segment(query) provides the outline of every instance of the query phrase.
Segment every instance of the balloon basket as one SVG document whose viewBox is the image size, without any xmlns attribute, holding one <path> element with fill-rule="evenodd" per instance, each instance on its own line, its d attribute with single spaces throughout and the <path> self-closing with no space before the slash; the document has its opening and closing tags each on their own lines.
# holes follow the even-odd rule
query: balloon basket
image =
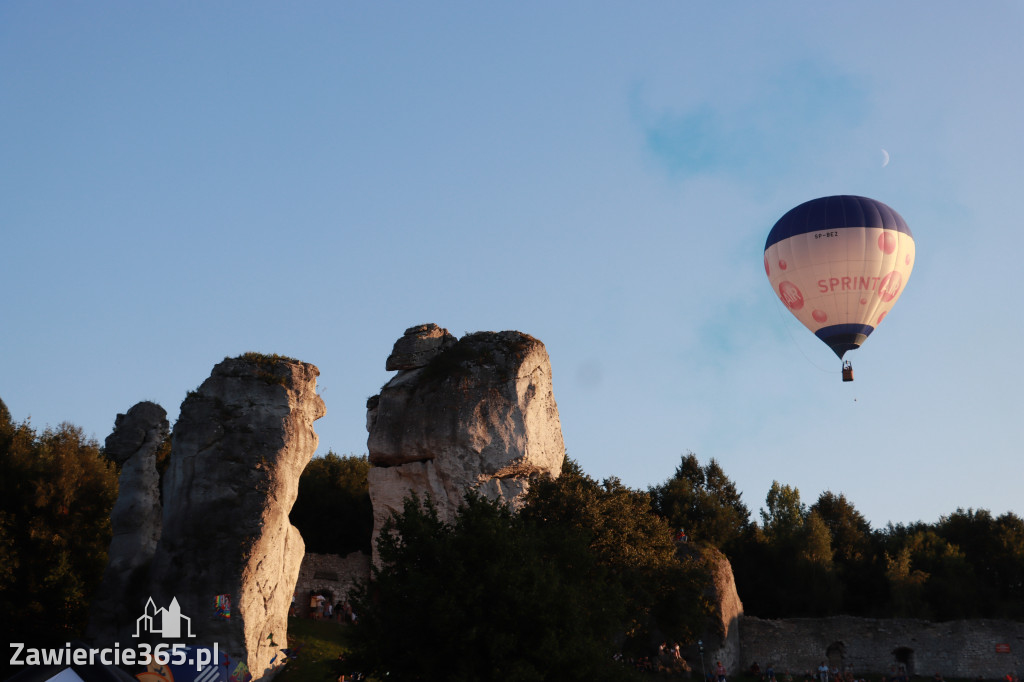
<svg viewBox="0 0 1024 682">
<path fill-rule="evenodd" d="M 852 382 L 854 379 L 853 375 L 853 371 L 851 363 L 847 362 L 843 364 L 842 374 L 842 378 L 843 382 Z"/>
</svg>

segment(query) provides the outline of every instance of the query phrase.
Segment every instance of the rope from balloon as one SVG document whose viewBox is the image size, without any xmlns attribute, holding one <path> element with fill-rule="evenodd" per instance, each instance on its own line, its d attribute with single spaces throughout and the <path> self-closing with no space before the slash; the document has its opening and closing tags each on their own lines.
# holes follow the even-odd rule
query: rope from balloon
<svg viewBox="0 0 1024 682">
<path fill-rule="evenodd" d="M 784 328 L 785 328 L 790 339 L 794 346 L 796 346 L 807 362 L 822 372 L 828 374 L 836 374 L 835 370 L 829 370 L 820 366 L 807 355 L 791 333 L 788 320 L 793 318 L 786 318 L 781 312 L 782 302 L 776 298 L 776 309 Z M 851 369 L 851 378 L 852 376 L 852 367 Z"/>
</svg>

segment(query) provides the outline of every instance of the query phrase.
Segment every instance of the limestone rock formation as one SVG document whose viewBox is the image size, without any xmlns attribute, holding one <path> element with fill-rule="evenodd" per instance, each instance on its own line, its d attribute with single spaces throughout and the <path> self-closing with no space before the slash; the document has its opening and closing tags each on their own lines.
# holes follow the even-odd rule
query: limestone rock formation
<svg viewBox="0 0 1024 682">
<path fill-rule="evenodd" d="M 166 411 L 158 404 L 148 401 L 143 401 L 133 406 L 124 414 L 117 414 L 113 432 L 105 439 L 104 454 L 122 468 L 133 456 L 151 450 L 154 454 L 156 449 L 167 435 L 169 430 Z"/>
<path fill-rule="evenodd" d="M 712 641 L 718 643 L 718 651 L 715 658 L 723 661 L 729 670 L 738 670 L 740 658 L 739 621 L 743 614 L 743 607 L 737 591 L 731 564 L 725 556 L 717 550 L 709 550 L 712 567 L 712 588 L 710 596 L 715 608 L 715 617 Z"/>
<path fill-rule="evenodd" d="M 217 644 L 231 659 L 232 670 L 243 663 L 257 680 L 275 672 L 283 660 L 279 649 L 286 647 L 287 616 L 305 545 L 288 517 L 297 496 L 300 476 L 319 442 L 312 423 L 326 413 L 323 401 L 316 393 L 317 367 L 292 359 L 251 353 L 221 362 L 197 390 L 186 397 L 173 433 L 170 464 L 163 483 L 163 532 L 153 560 L 150 583 L 156 608 L 165 608 L 176 599 L 196 638 L 179 640 L 187 644 Z M 225 595 L 230 604 L 230 618 L 215 610 L 215 600 Z"/>
<path fill-rule="evenodd" d="M 456 338 L 446 330 L 433 323 L 418 325 L 406 330 L 402 338 L 396 341 L 391 354 L 386 360 L 386 371 L 414 369 L 425 366 L 432 359 L 449 347 L 455 344 Z"/>
<path fill-rule="evenodd" d="M 712 614 L 705 623 L 701 636 L 705 649 L 705 660 L 712 662 L 720 660 L 730 673 L 735 674 L 739 669 L 741 655 L 739 626 L 743 613 L 743 607 L 738 594 L 730 562 L 727 557 L 715 548 L 681 544 L 676 546 L 680 555 L 701 562 L 706 566 L 710 579 L 704 596 L 712 607 Z M 699 660 L 699 654 L 695 647 L 691 647 L 690 660 Z"/>
<path fill-rule="evenodd" d="M 473 333 L 457 340 L 435 324 L 411 328 L 396 344 L 387 368 L 397 367 L 394 357 L 402 356 L 401 369 L 367 404 L 368 451 L 370 464 L 369 490 L 374 512 L 373 546 L 384 522 L 393 512 L 402 510 L 403 500 L 412 492 L 432 498 L 442 518 L 452 519 L 467 490 L 474 489 L 491 499 L 500 499 L 515 507 L 528 488 L 531 478 L 544 474 L 559 475 L 564 458 L 564 445 L 552 385 L 550 361 L 543 343 L 528 335 L 514 331 Z"/>
<path fill-rule="evenodd" d="M 91 605 L 89 636 L 118 641 L 130 634 L 138 614 L 126 613 L 123 607 L 125 600 L 133 601 L 142 598 L 148 577 L 148 569 L 161 534 L 161 501 L 156 456 L 169 431 L 166 411 L 159 405 L 147 401 L 138 403 L 125 413 L 117 415 L 114 429 L 105 442 L 105 455 L 121 467 L 118 498 L 111 512 L 112 538 L 108 554 L 109 558 L 100 587 Z"/>
</svg>

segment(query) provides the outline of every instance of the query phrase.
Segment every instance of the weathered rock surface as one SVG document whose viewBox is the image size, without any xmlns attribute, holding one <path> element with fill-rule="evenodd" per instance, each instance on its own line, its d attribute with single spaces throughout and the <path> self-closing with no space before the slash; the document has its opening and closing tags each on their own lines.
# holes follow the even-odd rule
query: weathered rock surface
<svg viewBox="0 0 1024 682">
<path fill-rule="evenodd" d="M 146 598 L 145 590 L 148 579 L 148 570 L 161 534 L 161 501 L 156 456 L 169 431 L 166 411 L 159 405 L 148 401 L 138 403 L 125 413 L 117 415 L 113 432 L 105 439 L 105 455 L 122 467 L 119 476 L 119 494 L 111 513 L 112 538 L 108 554 L 109 558 L 100 587 L 91 605 L 88 636 L 116 640 L 132 633 L 138 614 L 127 613 L 124 608 L 125 599 L 132 601 Z"/>
<path fill-rule="evenodd" d="M 431 360 L 445 350 L 456 343 L 456 338 L 446 330 L 433 323 L 411 327 L 406 330 L 402 338 L 396 341 L 391 354 L 386 360 L 386 371 L 414 369 L 425 366 Z"/>
<path fill-rule="evenodd" d="M 729 670 L 737 670 L 740 658 L 739 623 L 743 613 L 743 607 L 738 594 L 731 565 L 726 556 L 717 550 L 707 550 L 712 569 L 712 585 L 708 596 L 715 607 L 714 621 L 710 639 L 713 644 L 717 644 L 718 649 L 715 659 L 722 660 Z"/>
<path fill-rule="evenodd" d="M 712 613 L 706 622 L 700 636 L 705 648 L 704 658 L 713 666 L 715 661 L 720 661 L 733 675 L 738 670 L 741 657 L 740 632 L 740 621 L 743 616 L 743 607 L 738 594 L 731 565 L 727 557 L 715 548 L 680 543 L 677 548 L 682 557 L 703 563 L 709 575 L 709 580 L 704 596 L 712 608 Z M 691 647 L 687 653 L 690 661 L 699 660 L 699 653 L 696 647 Z"/>
<path fill-rule="evenodd" d="M 158 404 L 148 401 L 143 401 L 133 406 L 124 414 L 118 414 L 115 419 L 115 428 L 105 441 L 104 450 L 105 455 L 121 467 L 136 454 L 149 451 L 153 453 L 167 435 L 169 430 L 166 411 Z"/>
<path fill-rule="evenodd" d="M 326 413 L 323 401 L 316 393 L 317 367 L 287 358 L 249 354 L 219 363 L 200 388 L 186 397 L 173 433 L 170 466 L 163 479 L 163 532 L 154 557 L 150 583 L 156 608 L 167 607 L 175 597 L 184 615 L 188 616 L 194 637 L 179 640 L 188 644 L 219 644 L 220 651 L 230 656 L 232 669 L 243 662 L 256 680 L 277 671 L 283 660 L 279 650 L 286 646 L 287 616 L 305 545 L 288 517 L 297 496 L 300 476 L 319 442 L 312 423 Z M 231 605 L 230 619 L 215 614 L 216 596 L 227 595 Z"/>
<path fill-rule="evenodd" d="M 545 474 L 558 476 L 564 459 L 564 445 L 552 386 L 550 360 L 543 344 L 531 336 L 515 331 L 472 333 L 452 344 L 444 341 L 451 334 L 433 324 L 411 328 L 396 346 L 396 350 L 411 334 L 429 333 L 431 339 L 443 339 L 428 362 L 398 372 L 368 404 L 369 489 L 374 511 L 374 544 L 383 524 L 392 513 L 401 510 L 403 501 L 413 491 L 423 498 L 430 495 L 442 518 L 452 519 L 468 490 L 475 489 L 491 499 L 499 499 L 517 507 L 532 478 Z"/>
</svg>

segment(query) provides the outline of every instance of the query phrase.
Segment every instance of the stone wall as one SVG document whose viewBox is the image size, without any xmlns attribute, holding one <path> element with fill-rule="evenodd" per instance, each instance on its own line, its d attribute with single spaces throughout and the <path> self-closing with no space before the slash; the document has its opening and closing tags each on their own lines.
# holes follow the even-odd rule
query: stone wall
<svg viewBox="0 0 1024 682">
<path fill-rule="evenodd" d="M 370 556 L 362 552 L 355 552 L 345 556 L 330 554 L 320 554 L 307 552 L 301 565 L 295 591 L 299 615 L 307 616 L 308 598 L 311 592 L 330 595 L 334 603 L 345 600 L 349 590 L 357 580 L 366 580 L 370 573 Z"/>
<path fill-rule="evenodd" d="M 875 619 L 847 617 L 765 620 L 744 615 L 739 620 L 741 670 L 746 670 L 756 661 L 764 670 L 770 663 L 779 674 L 787 670 L 795 675 L 816 670 L 823 660 L 843 670 L 851 669 L 855 674 L 887 673 L 895 666 L 903 666 L 908 673 L 929 677 L 938 672 L 948 678 L 1001 678 L 1011 672 L 1019 674 L 1024 667 L 1024 622 L 975 620 L 938 623 L 909 619 Z"/>
</svg>

